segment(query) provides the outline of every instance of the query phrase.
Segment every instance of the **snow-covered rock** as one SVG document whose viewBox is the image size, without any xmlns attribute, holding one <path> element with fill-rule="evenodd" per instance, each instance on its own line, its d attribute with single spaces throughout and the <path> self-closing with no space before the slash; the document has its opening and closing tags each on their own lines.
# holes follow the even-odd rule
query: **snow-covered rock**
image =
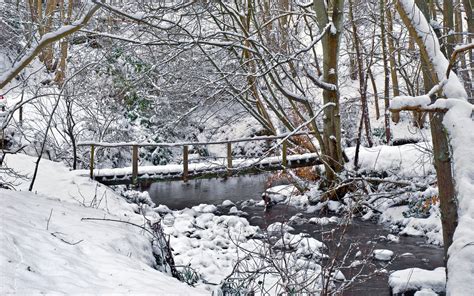
<svg viewBox="0 0 474 296">
<path fill-rule="evenodd" d="M 196 211 L 196 212 L 203 213 L 214 213 L 217 211 L 217 207 L 215 205 L 205 204 L 200 204 L 200 205 L 192 207 L 192 209 Z"/>
<path fill-rule="evenodd" d="M 388 240 L 395 243 L 399 243 L 400 238 L 397 236 L 392 234 L 388 234 L 387 236 L 387 240 Z"/>
<path fill-rule="evenodd" d="M 311 187 L 309 191 L 305 193 L 307 195 L 308 199 L 308 200 L 311 204 L 315 204 L 321 201 L 322 193 L 317 187 Z"/>
<path fill-rule="evenodd" d="M 341 219 L 335 216 L 331 216 L 333 217 L 314 217 L 309 219 L 309 223 L 320 225 L 327 225 L 331 223 L 338 223 L 340 220 Z"/>
<path fill-rule="evenodd" d="M 277 234 L 284 233 L 290 231 L 294 231 L 294 228 L 290 226 L 285 223 L 278 222 L 274 222 L 276 223 L 273 223 L 267 227 L 267 231 L 270 235 L 273 234 Z"/>
<path fill-rule="evenodd" d="M 229 211 L 229 214 L 232 214 L 230 215 L 234 214 L 234 215 L 239 213 L 239 211 L 237 207 L 233 206 Z"/>
<path fill-rule="evenodd" d="M 306 217 L 305 219 L 302 213 L 299 213 L 291 217 L 290 218 L 288 222 L 289 225 L 301 225 L 306 223 L 307 221 Z"/>
<path fill-rule="evenodd" d="M 392 258 L 394 254 L 394 252 L 390 250 L 384 249 L 376 249 L 373 251 L 373 255 L 375 259 L 382 261 L 390 261 Z"/>
<path fill-rule="evenodd" d="M 445 291 L 446 280 L 445 269 L 444 267 L 440 267 L 433 270 L 426 270 L 418 268 L 412 268 L 396 271 L 390 274 L 389 279 L 389 284 L 394 294 L 402 293 L 408 291 L 421 291 L 424 289 L 429 289 L 437 293 L 440 293 Z"/>
<path fill-rule="evenodd" d="M 311 256 L 322 257 L 324 256 L 321 251 L 325 248 L 325 245 L 321 242 L 304 234 L 296 234 L 284 233 L 282 237 L 274 244 L 275 247 L 283 249 L 295 249 L 295 254 L 303 256 Z"/>
<path fill-rule="evenodd" d="M 240 210 L 235 206 L 231 207 L 228 213 L 230 215 L 244 216 L 248 216 L 248 213 L 245 212 Z"/>
<path fill-rule="evenodd" d="M 361 220 L 366 221 L 370 220 L 374 215 L 373 211 L 372 210 L 368 210 L 367 213 L 364 214 L 361 218 Z"/>
<path fill-rule="evenodd" d="M 337 213 L 341 210 L 343 206 L 342 203 L 338 202 L 339 201 L 329 200 L 327 204 L 329 210 L 333 212 Z"/>
<path fill-rule="evenodd" d="M 391 207 L 384 210 L 379 219 L 379 222 L 384 223 L 388 223 L 399 226 L 401 228 L 400 235 L 417 236 L 422 236 L 426 237 L 429 243 L 437 245 L 442 245 L 443 240 L 442 237 L 439 205 L 436 205 L 431 208 L 429 218 L 404 217 L 403 213 L 408 210 L 408 206 L 403 206 Z"/>
<path fill-rule="evenodd" d="M 224 200 L 221 205 L 224 207 L 230 207 L 235 206 L 235 203 L 229 200 Z"/>
<path fill-rule="evenodd" d="M 427 288 L 423 288 L 422 290 L 415 292 L 414 296 L 435 296 L 439 295 L 439 294 L 435 292 L 431 289 Z"/>
<path fill-rule="evenodd" d="M 232 269 L 238 257 L 238 249 L 241 247 L 245 248 L 252 247 L 252 240 L 248 238 L 255 236 L 259 227 L 251 226 L 246 219 L 236 216 L 218 216 L 213 213 L 206 213 L 188 210 L 176 211 L 169 214 L 173 216 L 173 223 L 164 223 L 164 229 L 165 233 L 170 235 L 170 243 L 173 248 L 175 263 L 182 266 L 189 266 L 198 272 L 205 281 L 217 284 L 232 272 Z"/>
</svg>

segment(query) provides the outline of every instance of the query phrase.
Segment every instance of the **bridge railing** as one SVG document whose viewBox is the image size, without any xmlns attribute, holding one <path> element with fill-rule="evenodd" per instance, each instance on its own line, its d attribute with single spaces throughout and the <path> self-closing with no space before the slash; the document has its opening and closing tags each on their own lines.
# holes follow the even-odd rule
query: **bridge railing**
<svg viewBox="0 0 474 296">
<path fill-rule="evenodd" d="M 125 142 L 121 143 L 99 142 L 89 141 L 79 142 L 77 146 L 90 146 L 90 163 L 89 174 L 91 179 L 94 179 L 95 157 L 96 148 L 100 147 L 107 148 L 132 147 L 132 183 L 137 183 L 138 178 L 139 156 L 139 147 L 182 147 L 183 155 L 183 159 L 182 163 L 183 167 L 183 173 L 182 177 L 185 182 L 188 178 L 189 172 L 189 146 L 226 145 L 226 167 L 230 174 L 233 168 L 232 148 L 232 144 L 245 142 L 260 141 L 280 140 L 284 139 L 281 143 L 282 148 L 281 153 L 282 161 L 282 165 L 286 167 L 287 160 L 288 140 L 294 137 L 301 136 L 308 136 L 315 133 L 309 131 L 307 132 L 301 132 L 278 135 L 279 136 L 260 136 L 221 141 L 199 142 L 160 143 L 147 143 Z"/>
</svg>

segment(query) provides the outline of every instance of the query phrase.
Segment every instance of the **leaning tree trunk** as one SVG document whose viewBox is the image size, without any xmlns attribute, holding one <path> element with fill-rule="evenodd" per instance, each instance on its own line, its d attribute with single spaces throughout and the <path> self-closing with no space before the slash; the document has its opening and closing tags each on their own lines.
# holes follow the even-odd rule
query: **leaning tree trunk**
<svg viewBox="0 0 474 296">
<path fill-rule="evenodd" d="M 453 240 L 453 236 L 457 223 L 457 215 L 456 196 L 450 156 L 448 137 L 442 123 L 443 117 L 443 113 L 438 113 L 430 116 L 430 123 L 433 145 L 434 162 L 437 176 L 440 204 L 444 246 L 444 256 L 445 266 L 448 259 L 448 250 Z M 418 34 L 412 19 L 408 16 L 408 12 L 404 9 L 413 9 L 413 7 L 407 8 L 397 0 L 397 8 L 402 20 L 410 32 L 410 35 L 414 37 L 419 47 L 422 61 L 427 70 L 433 85 L 439 83 L 439 79 L 432 63 L 425 44 L 425 40 Z"/>
</svg>

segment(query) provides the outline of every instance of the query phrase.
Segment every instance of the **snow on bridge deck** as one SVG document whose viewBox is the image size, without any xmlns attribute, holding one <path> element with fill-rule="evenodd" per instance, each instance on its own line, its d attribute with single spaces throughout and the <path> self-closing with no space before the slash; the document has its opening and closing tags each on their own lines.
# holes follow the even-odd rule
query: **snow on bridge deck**
<svg viewBox="0 0 474 296">
<path fill-rule="evenodd" d="M 285 168 L 292 168 L 312 166 L 322 164 L 316 153 L 306 153 L 298 155 L 288 155 L 286 158 L 286 166 L 282 164 L 283 160 L 282 156 L 277 156 L 262 158 L 253 158 L 249 159 L 239 158 L 233 159 L 233 163 L 232 168 L 228 168 L 225 159 L 217 160 L 209 160 L 205 162 L 193 163 L 188 163 L 188 172 L 186 179 L 221 177 L 227 175 L 254 173 L 261 171 L 271 171 L 280 170 Z M 182 164 L 167 164 L 169 165 L 145 166 L 139 166 L 137 177 L 139 182 L 179 180 L 183 179 L 184 168 Z M 102 183 L 111 185 L 114 184 L 125 184 L 132 183 L 133 167 L 125 167 L 123 168 L 116 168 L 94 169 L 94 179 Z M 78 170 L 79 175 L 89 175 L 89 170 Z"/>
<path fill-rule="evenodd" d="M 90 167 L 88 171 L 89 176 L 104 184 L 122 184 L 144 182 L 200 178 L 220 177 L 238 174 L 254 173 L 262 171 L 271 171 L 292 168 L 312 166 L 322 164 L 317 153 L 309 153 L 294 155 L 288 155 L 288 146 L 291 138 L 304 136 L 309 137 L 315 133 L 307 131 L 303 132 L 296 130 L 292 132 L 275 136 L 259 136 L 221 141 L 205 142 L 171 143 L 118 143 L 96 142 L 82 142 L 76 145 L 81 146 L 89 146 L 91 150 Z M 139 166 L 139 147 L 159 147 L 176 148 L 181 147 L 183 151 L 183 159 L 182 164 L 175 164 L 152 166 Z M 104 169 L 96 169 L 94 163 L 95 147 L 110 148 L 132 148 L 132 167 Z M 276 151 L 281 145 L 281 156 L 271 156 L 256 158 L 235 158 L 232 154 L 232 144 L 243 142 L 255 142 L 253 141 L 278 142 L 266 152 L 269 154 Z M 227 157 L 196 163 L 189 161 L 189 147 L 202 146 L 227 145 Z M 87 174 L 87 171 L 79 171 L 79 174 Z"/>
</svg>

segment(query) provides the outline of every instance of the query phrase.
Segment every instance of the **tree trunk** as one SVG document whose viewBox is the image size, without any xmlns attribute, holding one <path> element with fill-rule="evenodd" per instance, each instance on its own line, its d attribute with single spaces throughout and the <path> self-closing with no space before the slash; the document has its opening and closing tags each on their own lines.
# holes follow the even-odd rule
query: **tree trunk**
<svg viewBox="0 0 474 296">
<path fill-rule="evenodd" d="M 421 64 L 423 78 L 424 88 L 424 92 L 426 93 L 437 83 L 433 79 L 430 73 L 431 70 L 426 63 L 422 61 Z M 421 112 L 413 111 L 413 124 L 415 127 L 422 128 L 425 126 L 426 115 Z M 430 18 L 430 10 L 428 4 L 425 0 L 415 0 L 416 4 L 423 14 L 428 21 Z M 435 37 L 437 36 L 432 36 Z"/>
<path fill-rule="evenodd" d="M 56 72 L 55 80 L 58 85 L 62 86 L 66 75 L 67 58 L 68 54 L 68 49 L 69 43 L 68 38 L 64 38 L 60 43 L 60 53 L 58 66 Z M 66 5 L 64 0 L 60 0 L 60 14 L 61 20 L 65 26 L 70 23 L 70 19 L 72 15 L 72 10 L 73 0 L 69 0 L 67 10 L 66 9 Z"/>
<path fill-rule="evenodd" d="M 328 83 L 338 86 L 338 62 L 341 34 L 343 27 L 343 22 L 344 0 L 334 0 L 331 7 L 326 7 L 325 0 L 316 0 L 314 3 L 318 23 L 320 28 L 323 28 L 329 21 L 328 11 L 332 10 L 332 20 L 334 28 L 322 37 L 323 57 L 323 80 Z M 324 90 L 323 91 L 323 104 L 331 103 L 335 105 L 324 109 L 324 139 L 328 154 L 326 160 L 335 173 L 340 172 L 343 168 L 343 162 L 344 162 L 341 143 L 341 132 L 340 113 L 339 94 L 338 90 Z M 331 186 L 337 176 L 332 172 L 327 172 L 328 182 Z"/>
<path fill-rule="evenodd" d="M 362 116 L 365 128 L 366 135 L 368 146 L 372 147 L 373 145 L 368 105 L 367 98 L 367 82 L 365 78 L 366 74 L 364 72 L 364 62 L 360 47 L 361 46 L 359 37 L 357 31 L 357 26 L 354 20 L 353 7 L 353 0 L 349 0 L 349 18 L 351 23 L 352 29 L 353 42 L 353 46 L 356 52 L 357 67 L 357 71 L 359 82 L 359 91 L 361 98 L 362 112 Z"/>
<path fill-rule="evenodd" d="M 443 0 L 443 20 L 444 34 L 447 36 L 446 41 L 446 55 L 448 59 L 453 53 L 456 43 L 456 38 L 454 34 L 454 19 L 453 0 Z"/>
<path fill-rule="evenodd" d="M 466 15 L 467 25 L 467 31 L 472 34 L 466 35 L 466 43 L 472 43 L 474 40 L 473 32 L 474 34 L 474 13 L 473 9 L 474 9 L 472 1 L 468 0 L 462 0 L 464 11 Z M 464 83 L 468 85 L 467 90 L 472 104 L 474 102 L 474 90 L 473 86 L 474 74 L 474 51 L 470 50 L 468 54 L 469 59 L 469 63 L 466 63 L 466 82 Z M 469 72 L 467 69 L 471 69 Z M 462 17 L 461 20 L 462 22 Z"/>
<path fill-rule="evenodd" d="M 385 131 L 386 141 L 389 146 L 392 138 L 391 132 L 390 123 L 389 106 L 390 104 L 389 100 L 389 96 L 390 72 L 388 68 L 387 55 L 386 37 L 385 30 L 385 19 L 384 15 L 385 5 L 385 0 L 380 0 L 380 14 L 381 18 L 380 22 L 382 45 L 382 51 L 384 74 L 384 100 L 385 110 L 384 115 Z M 399 121 L 399 115 L 395 115 L 393 119 L 395 123 Z M 397 90 L 398 93 L 398 87 Z"/>
<path fill-rule="evenodd" d="M 444 246 L 444 254 L 445 266 L 448 259 L 448 249 L 452 242 L 454 233 L 457 223 L 457 215 L 456 196 L 450 157 L 448 137 L 442 123 L 443 117 L 443 113 L 437 113 L 430 117 L 430 123 L 433 142 L 433 148 L 434 160 L 437 177 L 439 192 L 442 225 Z M 426 66 L 427 72 L 430 76 L 433 85 L 439 83 L 439 79 L 434 69 L 422 38 L 418 36 L 411 19 L 408 16 L 403 5 L 397 0 L 397 8 L 402 20 L 409 31 L 411 36 L 415 37 L 416 41 L 419 46 L 422 62 Z"/>
<path fill-rule="evenodd" d="M 457 213 L 456 196 L 452 170 L 451 169 L 451 162 L 448 138 L 446 132 L 442 123 L 443 119 L 443 113 L 436 113 L 430 116 L 430 123 L 433 145 L 434 162 L 437 175 L 437 180 L 439 193 L 441 217 L 443 237 L 444 247 L 444 261 L 445 267 L 448 259 L 448 250 L 453 241 L 453 237 L 457 223 L 458 217 Z"/>
<path fill-rule="evenodd" d="M 374 94 L 374 99 L 376 115 L 376 116 L 377 121 L 380 117 L 380 112 L 379 101 L 377 85 L 374 77 L 370 67 L 367 68 L 367 69 L 369 77 L 370 77 L 373 90 Z"/>
<path fill-rule="evenodd" d="M 56 0 L 48 0 L 46 3 L 46 8 L 44 18 L 44 25 L 41 31 L 41 38 L 45 34 L 51 32 L 52 28 L 52 22 L 54 14 L 54 11 L 56 7 Z M 53 43 L 46 45 L 43 49 L 41 54 L 43 62 L 45 66 L 48 71 L 52 71 L 54 68 L 54 56 Z M 39 7 L 41 7 L 42 1 L 39 1 Z"/>
<path fill-rule="evenodd" d="M 392 82 L 392 86 L 393 96 L 395 97 L 400 95 L 398 79 L 396 68 L 395 51 L 394 39 L 393 30 L 393 20 L 391 8 L 386 9 L 387 18 L 388 34 L 387 38 L 388 50 L 388 56 L 390 64 L 390 74 Z M 392 121 L 397 122 L 400 120 L 399 113 L 392 113 Z M 384 59 L 386 58 L 386 54 L 384 54 Z M 381 37 L 385 40 L 383 36 Z M 383 14 L 383 12 L 380 13 Z"/>
</svg>

